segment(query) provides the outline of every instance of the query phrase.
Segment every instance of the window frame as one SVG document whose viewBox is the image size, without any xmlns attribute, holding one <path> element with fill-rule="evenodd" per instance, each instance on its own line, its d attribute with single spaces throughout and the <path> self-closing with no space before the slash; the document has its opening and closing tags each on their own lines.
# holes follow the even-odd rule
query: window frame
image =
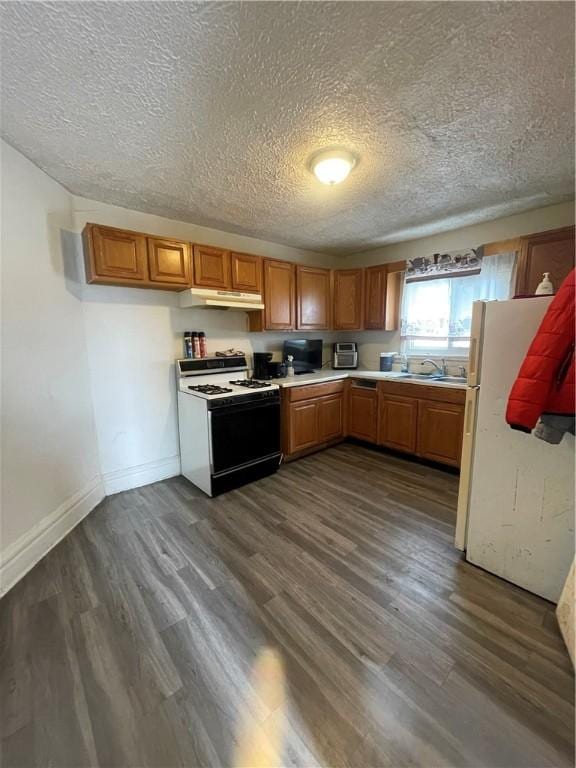
<svg viewBox="0 0 576 768">
<path fill-rule="evenodd" d="M 462 298 L 453 294 L 454 281 L 467 280 L 472 279 L 471 275 L 447 274 L 441 277 L 406 281 L 405 273 L 402 289 L 400 308 L 401 319 L 400 330 L 401 337 L 400 342 L 401 352 L 404 356 L 414 358 L 431 357 L 461 360 L 469 357 L 471 335 L 426 336 L 415 333 L 403 335 L 404 322 L 414 330 L 420 330 L 424 333 L 428 330 L 432 333 L 436 330 L 441 332 L 445 330 L 450 334 L 450 329 L 467 322 L 462 331 L 469 330 L 466 326 L 469 319 L 467 315 L 461 316 L 457 307 Z M 488 268 L 479 270 L 478 277 L 483 277 L 485 283 L 472 299 L 472 303 L 476 301 L 507 300 L 512 296 L 517 264 L 517 251 L 508 251 L 484 257 L 484 264 Z M 440 297 L 440 309 L 436 313 L 437 319 L 444 320 L 434 328 L 433 316 L 435 312 L 430 312 L 430 306 L 424 297 L 414 296 L 410 301 L 413 316 L 408 318 L 406 289 L 415 284 L 434 283 L 438 280 L 449 281 L 450 287 L 447 298 Z M 429 306 L 419 314 L 414 305 L 424 300 Z M 508 290 L 503 294 L 501 280 L 505 276 Z M 426 342 L 430 345 L 422 346 L 422 342 Z M 443 304 L 447 299 L 448 305 Z"/>
</svg>

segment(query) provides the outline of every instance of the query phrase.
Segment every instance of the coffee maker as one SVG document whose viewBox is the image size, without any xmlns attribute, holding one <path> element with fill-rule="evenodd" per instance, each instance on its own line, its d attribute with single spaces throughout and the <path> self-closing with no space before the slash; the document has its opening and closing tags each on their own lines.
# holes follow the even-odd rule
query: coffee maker
<svg viewBox="0 0 576 768">
<path fill-rule="evenodd" d="M 253 378 L 260 380 L 269 380 L 275 378 L 280 378 L 286 376 L 286 367 L 283 362 L 272 362 L 273 353 L 267 352 L 265 353 L 254 353 L 253 368 Z"/>
<path fill-rule="evenodd" d="M 270 352 L 255 352 L 253 355 L 253 378 L 260 380 L 268 380 L 272 378 L 272 374 L 268 367 L 274 354 Z"/>
</svg>

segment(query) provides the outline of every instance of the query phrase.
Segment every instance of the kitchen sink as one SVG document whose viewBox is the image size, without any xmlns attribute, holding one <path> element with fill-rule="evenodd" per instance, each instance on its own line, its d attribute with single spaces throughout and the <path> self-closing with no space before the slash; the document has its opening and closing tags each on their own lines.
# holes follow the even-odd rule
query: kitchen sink
<svg viewBox="0 0 576 768">
<path fill-rule="evenodd" d="M 467 378 L 462 376 L 440 376 L 435 378 L 434 380 L 449 383 L 467 384 Z"/>
<path fill-rule="evenodd" d="M 437 382 L 442 382 L 452 384 L 467 384 L 467 378 L 460 376 L 444 376 L 436 374 L 421 374 L 409 373 L 398 377 L 398 379 L 415 380 Z"/>
</svg>

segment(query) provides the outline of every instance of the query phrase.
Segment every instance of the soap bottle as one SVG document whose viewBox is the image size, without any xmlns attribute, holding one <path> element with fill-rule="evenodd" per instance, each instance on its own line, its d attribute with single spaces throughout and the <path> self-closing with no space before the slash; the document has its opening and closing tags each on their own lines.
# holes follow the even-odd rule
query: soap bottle
<svg viewBox="0 0 576 768">
<path fill-rule="evenodd" d="M 292 355 L 288 355 L 287 358 L 287 363 L 286 376 L 289 377 L 294 377 L 295 375 L 294 367 L 293 362 L 294 358 Z"/>
<path fill-rule="evenodd" d="M 554 295 L 554 287 L 549 277 L 550 273 L 548 272 L 544 272 L 542 280 L 537 287 L 535 293 L 536 296 L 545 295 Z"/>
</svg>

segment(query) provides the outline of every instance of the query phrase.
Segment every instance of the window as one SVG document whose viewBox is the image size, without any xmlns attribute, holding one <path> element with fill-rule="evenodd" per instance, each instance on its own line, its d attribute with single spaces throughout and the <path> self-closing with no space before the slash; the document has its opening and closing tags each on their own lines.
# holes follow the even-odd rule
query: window
<svg viewBox="0 0 576 768">
<path fill-rule="evenodd" d="M 403 352 L 408 355 L 419 356 L 423 355 L 468 356 L 473 301 L 509 299 L 516 253 L 508 253 L 483 258 L 480 274 L 458 277 L 439 278 L 404 283 L 401 317 L 401 331 Z"/>
</svg>

